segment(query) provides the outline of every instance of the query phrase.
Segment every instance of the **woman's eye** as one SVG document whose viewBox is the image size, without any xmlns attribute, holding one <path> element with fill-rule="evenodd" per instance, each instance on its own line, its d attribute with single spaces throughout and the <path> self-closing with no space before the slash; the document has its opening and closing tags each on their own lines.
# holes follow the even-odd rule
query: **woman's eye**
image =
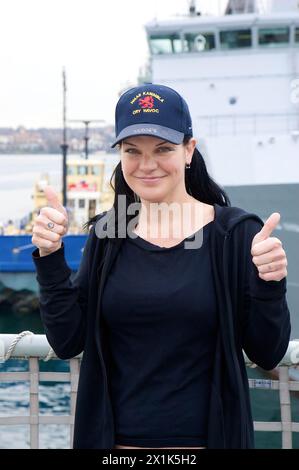
<svg viewBox="0 0 299 470">
<path fill-rule="evenodd" d="M 159 148 L 158 150 L 163 153 L 165 152 L 165 153 L 173 150 L 171 149 L 173 148 L 167 147 L 159 147 Z"/>
<path fill-rule="evenodd" d="M 157 150 L 158 153 L 166 153 L 173 150 L 172 148 L 168 147 L 159 147 Z M 132 154 L 139 154 L 139 151 L 137 149 L 131 148 L 129 148 L 125 150 L 125 153 Z"/>
</svg>

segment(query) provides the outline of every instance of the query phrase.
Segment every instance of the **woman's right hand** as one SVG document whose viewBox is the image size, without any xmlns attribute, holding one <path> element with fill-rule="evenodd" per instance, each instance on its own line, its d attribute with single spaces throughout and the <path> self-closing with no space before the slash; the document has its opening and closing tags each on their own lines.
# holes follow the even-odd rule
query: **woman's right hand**
<svg viewBox="0 0 299 470">
<path fill-rule="evenodd" d="M 52 187 L 48 185 L 44 190 L 48 205 L 40 210 L 39 214 L 34 221 L 33 230 L 32 228 L 33 235 L 31 240 L 33 244 L 39 248 L 39 253 L 41 257 L 51 254 L 61 248 L 62 242 L 62 237 L 68 232 L 68 217 L 67 212 L 63 205 L 59 201 L 58 196 Z M 53 228 L 48 227 L 49 222 L 50 223 L 54 224 Z"/>
</svg>

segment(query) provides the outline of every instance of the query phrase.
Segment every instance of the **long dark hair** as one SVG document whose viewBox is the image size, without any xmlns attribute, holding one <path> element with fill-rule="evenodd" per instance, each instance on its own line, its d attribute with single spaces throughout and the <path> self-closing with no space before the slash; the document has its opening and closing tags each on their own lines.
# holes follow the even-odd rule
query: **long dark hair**
<svg viewBox="0 0 299 470">
<path fill-rule="evenodd" d="M 223 188 L 218 185 L 208 173 L 204 159 L 202 155 L 196 147 L 195 147 L 190 166 L 190 169 L 185 169 L 185 179 L 186 191 L 196 199 L 204 203 L 212 205 L 216 203 L 221 206 L 231 206 L 230 200 Z M 133 190 L 129 187 L 124 178 L 121 167 L 121 161 L 116 166 L 110 178 L 110 185 L 114 191 L 115 195 L 112 209 L 114 209 L 115 219 L 115 233 L 117 238 L 118 228 L 118 222 L 117 218 L 118 214 L 118 195 L 126 195 L 126 224 L 137 215 L 127 215 L 127 209 L 129 205 L 136 202 Z M 83 226 L 84 230 L 88 229 L 90 225 L 97 221 L 99 215 L 96 215 L 89 219 Z M 191 138 L 191 136 L 185 136 L 183 143 L 185 146 Z"/>
</svg>

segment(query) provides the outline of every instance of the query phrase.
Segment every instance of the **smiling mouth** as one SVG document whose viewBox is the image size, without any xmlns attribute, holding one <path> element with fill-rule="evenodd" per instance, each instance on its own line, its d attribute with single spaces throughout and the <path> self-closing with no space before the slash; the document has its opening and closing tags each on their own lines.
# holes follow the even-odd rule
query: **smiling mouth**
<svg viewBox="0 0 299 470">
<path fill-rule="evenodd" d="M 139 179 L 146 180 L 153 180 L 160 179 L 166 176 L 162 176 L 160 177 L 138 177 Z"/>
</svg>

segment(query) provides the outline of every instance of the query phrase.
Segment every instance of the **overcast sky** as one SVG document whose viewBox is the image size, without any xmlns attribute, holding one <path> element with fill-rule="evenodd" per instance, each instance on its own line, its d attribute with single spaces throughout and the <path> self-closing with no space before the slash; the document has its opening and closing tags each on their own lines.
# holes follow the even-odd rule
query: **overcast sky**
<svg viewBox="0 0 299 470">
<path fill-rule="evenodd" d="M 128 83 L 135 84 L 140 66 L 145 63 L 148 56 L 148 48 L 145 37 L 144 24 L 155 17 L 164 17 L 182 12 L 187 13 L 189 0 L 6 0 L 2 0 L 0 6 L 1 27 L 0 34 L 0 127 L 23 125 L 27 127 L 60 127 L 62 119 L 61 114 L 62 99 L 61 80 L 62 66 L 66 67 L 68 92 L 68 119 L 103 119 L 113 124 L 115 104 L 118 98 L 118 91 Z M 224 6 L 226 0 L 198 0 L 197 8 L 203 12 L 216 13 Z"/>
</svg>

